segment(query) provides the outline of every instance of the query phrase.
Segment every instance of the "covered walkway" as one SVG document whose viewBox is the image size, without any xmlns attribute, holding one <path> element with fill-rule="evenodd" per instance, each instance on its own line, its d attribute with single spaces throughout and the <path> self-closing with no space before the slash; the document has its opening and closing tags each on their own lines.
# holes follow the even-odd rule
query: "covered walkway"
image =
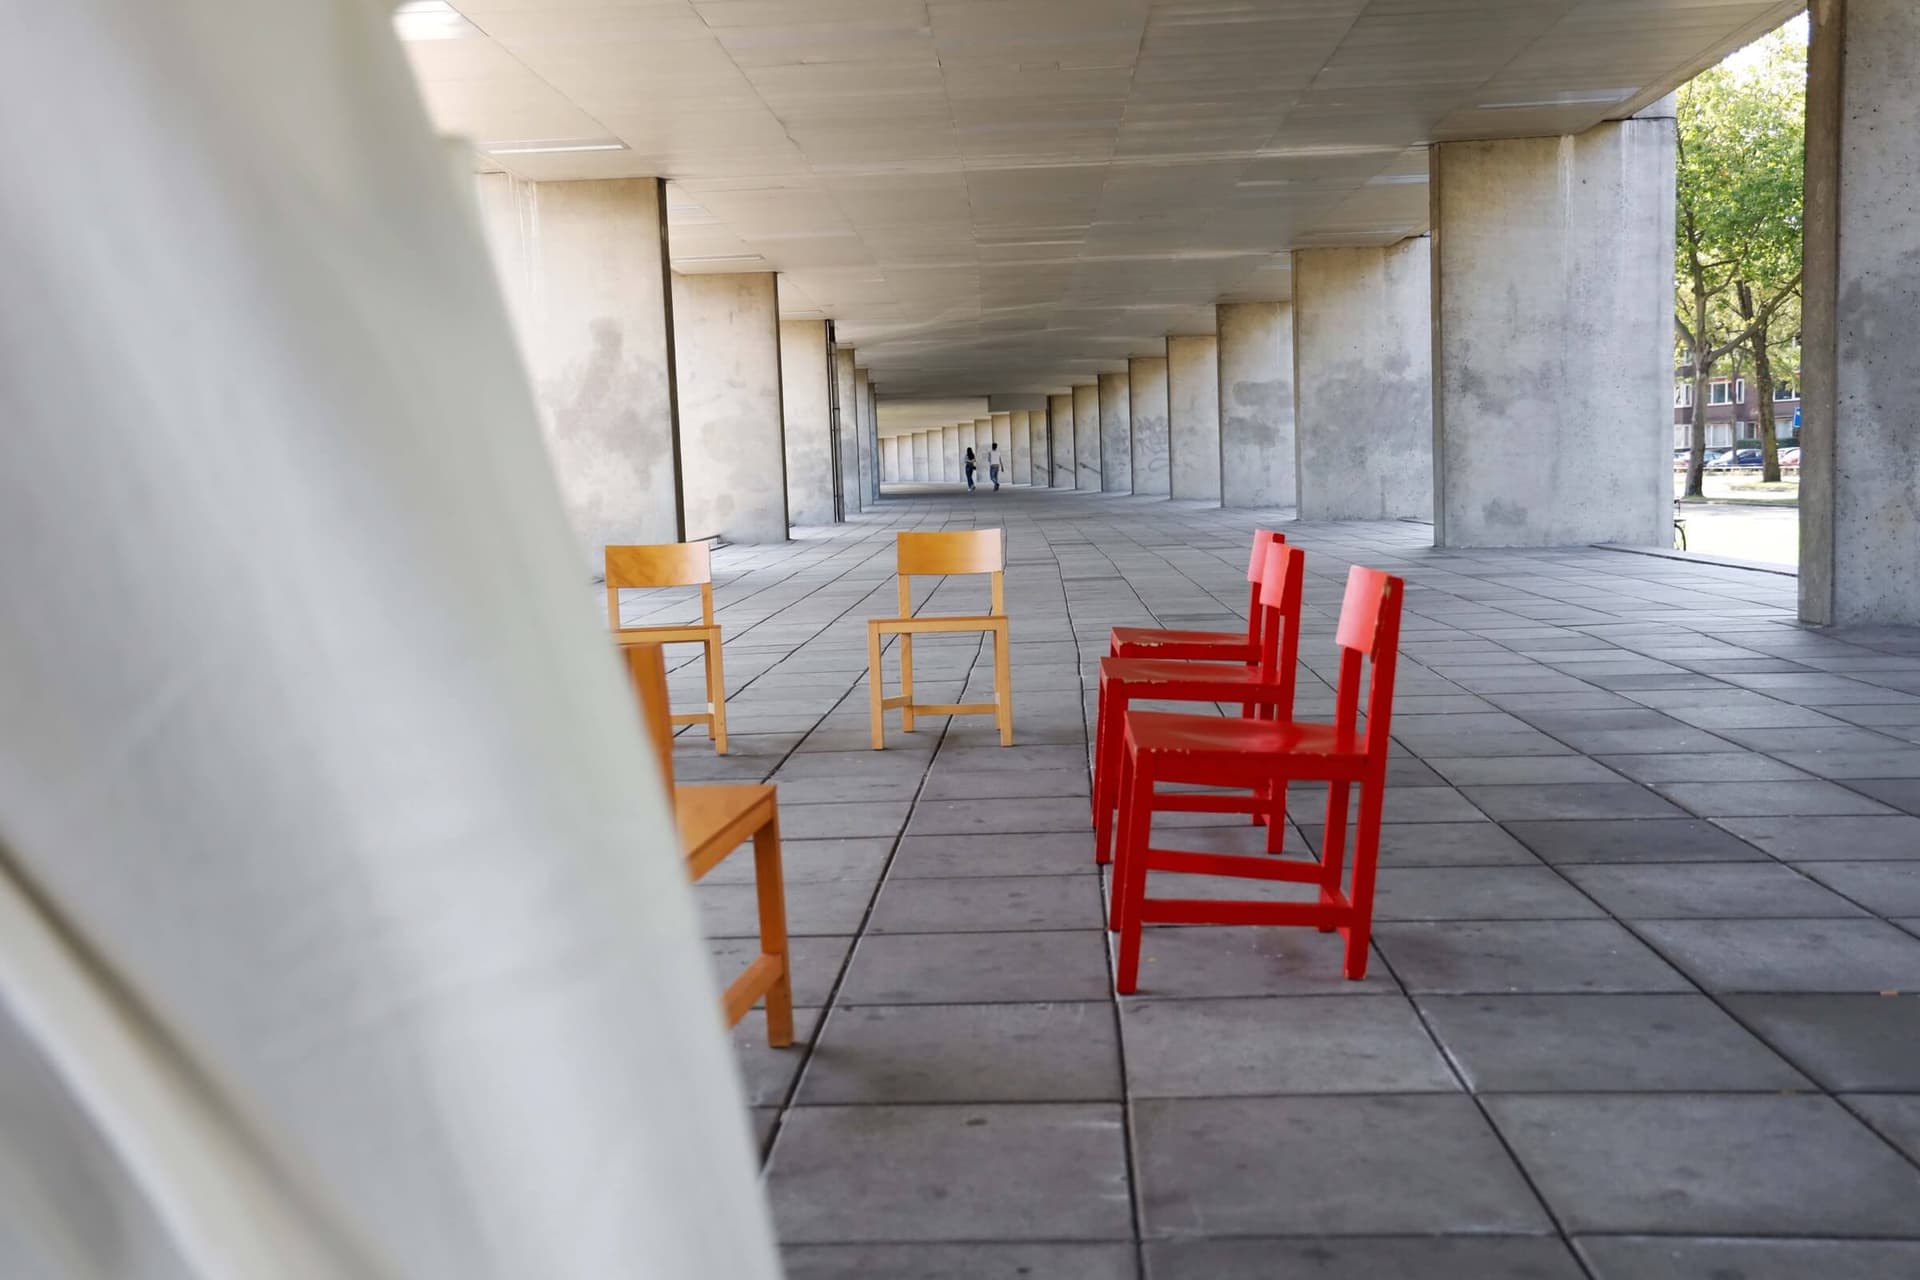
<svg viewBox="0 0 1920 1280">
<path fill-rule="evenodd" d="M 1139 997 L 1115 1001 L 1087 816 L 1091 673 L 1113 623 L 1234 626 L 1250 530 L 1287 515 L 1109 495 L 908 485 L 843 525 L 798 531 L 794 543 L 718 552 L 734 752 L 723 760 L 689 735 L 676 756 L 684 778 L 767 778 L 779 783 L 803 1047 L 769 1051 L 756 1013 L 735 1038 L 763 1143 L 776 1222 L 793 1277 L 1473 1277 L 1601 1277 L 1913 1275 L 1920 1266 L 1920 1057 L 1920 830 L 1920 633 L 1817 633 L 1795 624 L 1793 578 L 1608 550 L 1448 552 L 1417 522 L 1283 525 L 1309 556 L 1300 715 L 1328 715 L 1332 624 L 1346 567 L 1357 560 L 1406 576 L 1409 588 L 1373 967 L 1363 984 L 1338 978 L 1338 941 L 1301 930 L 1150 930 Z M 937 720 L 866 751 L 863 618 L 891 608 L 894 530 L 1006 525 L 1018 746 L 1000 750 L 988 720 Z M 752 950 L 746 866 L 697 889 L 716 954 Z M 972 640 L 928 644 L 916 667 L 932 698 L 990 681 L 989 659 Z M 1291 844 L 1314 846 L 1319 796 L 1298 796 Z M 1225 824 L 1190 833 L 1193 844 L 1238 849 L 1249 829 Z M 939 585 L 936 608 L 964 607 L 960 586 Z"/>
</svg>

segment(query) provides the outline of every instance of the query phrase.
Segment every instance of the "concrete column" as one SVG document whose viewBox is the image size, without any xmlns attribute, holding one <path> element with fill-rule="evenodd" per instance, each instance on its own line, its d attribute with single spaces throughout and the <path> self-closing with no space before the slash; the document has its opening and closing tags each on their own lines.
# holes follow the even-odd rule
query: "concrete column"
<svg viewBox="0 0 1920 1280">
<path fill-rule="evenodd" d="M 911 448 L 911 471 L 910 478 L 916 482 L 925 482 L 928 478 L 928 432 L 922 431 L 913 434 Z"/>
<path fill-rule="evenodd" d="M 894 483 L 902 480 L 900 457 L 901 436 L 888 436 L 881 439 L 882 483 Z"/>
<path fill-rule="evenodd" d="M 1293 261 L 1298 408 L 1298 516 L 1304 520 L 1426 518 L 1432 513 L 1432 340 L 1429 319 L 1430 239 L 1417 236 L 1390 247 L 1295 251 Z"/>
<path fill-rule="evenodd" d="M 996 441 L 999 447 L 1002 469 L 1001 481 L 1003 485 L 1011 483 L 1011 464 L 1012 446 L 1011 410 L 991 413 L 991 429 L 988 441 L 990 447 Z M 982 457 L 984 466 L 987 455 L 983 452 Z"/>
<path fill-rule="evenodd" d="M 1033 485 L 1039 487 L 1051 487 L 1053 464 L 1050 412 L 1047 408 L 1029 411 L 1029 432 L 1031 479 Z"/>
<path fill-rule="evenodd" d="M 1170 492 L 1168 448 L 1169 440 L 1168 361 L 1164 358 L 1148 357 L 1129 360 L 1129 400 L 1131 412 L 1130 436 L 1132 467 L 1132 491 L 1136 494 L 1167 496 Z"/>
<path fill-rule="evenodd" d="M 943 428 L 939 479 L 943 482 L 952 483 L 961 479 L 960 460 L 962 456 L 961 433 L 961 425 L 956 425 Z M 966 424 L 970 429 L 971 423 Z"/>
<path fill-rule="evenodd" d="M 1052 452 L 1051 487 L 1061 489 L 1075 489 L 1078 483 L 1076 460 L 1076 419 L 1073 393 L 1053 395 L 1049 396 L 1049 428 Z"/>
<path fill-rule="evenodd" d="M 1072 395 L 1074 434 L 1075 488 L 1091 492 L 1100 492 L 1102 485 L 1102 458 L 1099 424 L 1098 382 L 1074 387 Z"/>
<path fill-rule="evenodd" d="M 492 173 L 477 179 L 482 220 L 535 393 L 549 454 L 568 517 L 587 563 L 598 573 L 605 545 L 675 541 L 682 537 L 679 428 L 676 411 L 671 289 L 666 261 L 663 183 L 653 178 L 534 183 Z"/>
<path fill-rule="evenodd" d="M 1168 407 L 1171 497 L 1179 499 L 1221 502 L 1221 481 L 1218 346 L 1215 335 L 1180 335 L 1168 337 Z"/>
<path fill-rule="evenodd" d="M 1920 92 L 1915 91 L 1913 50 L 1920 47 L 1920 10 L 1905 0 L 1814 0 L 1808 86 L 1801 512 L 1800 617 L 1811 624 L 1842 625 L 1920 625 L 1920 367 L 1913 358 L 1914 318 L 1920 314 L 1920 223 L 1915 220 L 1913 191 L 1920 176 L 1913 139 L 1920 136 Z"/>
<path fill-rule="evenodd" d="M 880 495 L 880 463 L 879 440 L 877 425 L 877 389 L 869 379 L 866 389 L 865 409 L 866 413 L 866 435 L 865 440 L 867 448 L 865 474 L 867 489 L 866 496 L 871 503 L 877 503 Z"/>
<path fill-rule="evenodd" d="M 1431 150 L 1433 418 L 1436 545 L 1451 547 L 1550 546 L 1601 542 L 1669 546 L 1672 538 L 1673 275 L 1676 127 L 1668 115 L 1603 124 L 1577 136 L 1439 145 Z"/>
<path fill-rule="evenodd" d="M 788 517 L 794 524 L 831 524 L 834 520 L 834 485 L 827 340 L 827 323 L 823 320 L 789 320 L 780 322 L 780 370 L 783 407 Z"/>
<path fill-rule="evenodd" d="M 1006 469 L 1006 483 L 1022 486 L 1029 484 L 1031 475 L 1030 410 L 1015 410 L 1009 412 L 1008 440 L 1005 447 Z"/>
<path fill-rule="evenodd" d="M 871 504 L 866 478 L 869 468 L 869 456 L 871 451 L 872 411 L 869 376 L 867 369 L 856 366 L 854 373 L 854 464 L 853 489 L 863 509 Z"/>
<path fill-rule="evenodd" d="M 984 447 L 986 419 L 961 423 L 959 427 L 959 455 L 957 477 L 964 484 L 965 476 L 965 455 L 968 450 L 975 450 L 977 459 L 980 448 Z"/>
<path fill-rule="evenodd" d="M 738 543 L 784 542 L 788 528 L 779 331 L 774 273 L 673 275 L 674 331 L 681 421 L 685 523 L 689 539 L 719 536 Z"/>
<path fill-rule="evenodd" d="M 1127 373 L 1100 374 L 1097 388 L 1100 422 L 1101 489 L 1106 492 L 1130 493 L 1132 488 L 1130 380 Z"/>
<path fill-rule="evenodd" d="M 1294 370 L 1291 303 L 1249 302 L 1216 306 L 1222 489 L 1220 498 L 1224 507 L 1292 506 L 1296 502 L 1294 420 Z"/>
<path fill-rule="evenodd" d="M 856 350 L 850 347 L 837 347 L 834 354 L 834 365 L 836 385 L 836 430 L 838 438 L 842 511 L 849 514 L 863 509 L 858 482 L 857 415 L 856 398 L 857 391 L 855 374 Z"/>
</svg>

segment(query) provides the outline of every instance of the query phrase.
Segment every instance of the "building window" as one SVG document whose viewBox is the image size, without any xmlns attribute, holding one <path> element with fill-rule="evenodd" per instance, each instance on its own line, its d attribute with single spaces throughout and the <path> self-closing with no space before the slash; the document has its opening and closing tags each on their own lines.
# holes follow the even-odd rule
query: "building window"
<svg viewBox="0 0 1920 1280">
<path fill-rule="evenodd" d="M 1675 408 L 1688 408 L 1692 406 L 1693 400 L 1693 384 L 1689 381 L 1680 381 L 1675 383 L 1673 404 Z"/>
<path fill-rule="evenodd" d="M 1773 398 L 1776 402 L 1797 400 L 1798 396 L 1795 388 L 1790 381 L 1782 381 L 1775 384 L 1773 392 Z"/>
<path fill-rule="evenodd" d="M 1747 391 L 1744 379 L 1738 379 L 1735 383 L 1734 400 L 1736 404 L 1744 405 L 1747 401 Z"/>
<path fill-rule="evenodd" d="M 1734 426 L 1730 423 L 1709 423 L 1707 430 L 1707 447 L 1712 448 L 1729 448 L 1734 444 Z"/>
<path fill-rule="evenodd" d="M 1727 380 L 1713 380 L 1709 385 L 1709 404 L 1715 406 L 1726 405 L 1732 402 L 1731 394 L 1732 384 Z"/>
</svg>

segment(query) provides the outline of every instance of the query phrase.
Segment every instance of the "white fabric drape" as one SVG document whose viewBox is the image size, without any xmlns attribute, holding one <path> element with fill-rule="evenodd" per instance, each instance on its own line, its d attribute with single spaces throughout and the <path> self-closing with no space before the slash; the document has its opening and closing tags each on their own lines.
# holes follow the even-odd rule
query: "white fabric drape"
<svg viewBox="0 0 1920 1280">
<path fill-rule="evenodd" d="M 479 237 L 421 109 L 382 6 L 354 0 L 0 0 L 0 432 L 0 1274 L 9 1277 L 448 1277 L 460 1280 L 658 1277 L 746 1280 L 777 1274 L 738 1081 L 666 814 L 618 668 L 591 619 L 525 383 Z"/>
</svg>

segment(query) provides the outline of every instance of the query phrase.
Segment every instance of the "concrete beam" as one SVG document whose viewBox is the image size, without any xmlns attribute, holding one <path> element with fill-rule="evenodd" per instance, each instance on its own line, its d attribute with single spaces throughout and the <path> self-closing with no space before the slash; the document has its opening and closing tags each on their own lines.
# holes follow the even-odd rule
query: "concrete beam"
<svg viewBox="0 0 1920 1280">
<path fill-rule="evenodd" d="M 1211 335 L 1176 335 L 1167 338 L 1170 489 L 1172 498 L 1220 503 L 1221 499 L 1219 381 L 1217 336 Z"/>
<path fill-rule="evenodd" d="M 1135 494 L 1166 496 L 1170 494 L 1169 440 L 1168 360 L 1164 358 L 1145 357 L 1129 359 L 1129 387 L 1132 490 Z"/>
<path fill-rule="evenodd" d="M 1294 378 L 1292 309 L 1289 303 L 1254 302 L 1217 305 L 1222 505 L 1229 507 L 1282 507 L 1295 505 Z"/>
<path fill-rule="evenodd" d="M 566 511 L 586 563 L 598 574 L 605 545 L 669 542 L 682 538 L 680 455 L 662 184 L 653 178 L 536 183 L 491 173 L 477 179 L 482 221 L 532 383 L 548 450 Z"/>
<path fill-rule="evenodd" d="M 1676 128 L 1674 119 L 1638 118 L 1596 126 L 1579 136 L 1443 144 L 1430 151 L 1430 193 L 1435 242 L 1432 285 L 1436 545 L 1451 547 L 1553 546 L 1602 542 L 1668 546 L 1672 537 L 1673 272 Z"/>
<path fill-rule="evenodd" d="M 786 540 L 788 527 L 779 331 L 775 274 L 767 273 L 673 275 L 674 330 L 682 439 L 683 480 L 687 537 L 694 539 L 719 536 L 738 543 L 774 543 Z"/>
<path fill-rule="evenodd" d="M 1388 247 L 1302 250 L 1293 254 L 1297 429 L 1297 514 L 1302 520 L 1428 518 L 1433 510 L 1432 357 L 1429 238 L 1418 236 Z"/>
<path fill-rule="evenodd" d="M 1098 382 L 1074 387 L 1072 393 L 1074 438 L 1075 487 L 1082 491 L 1099 492 L 1102 487 L 1102 457 L 1100 436 Z"/>
<path fill-rule="evenodd" d="M 1052 464 L 1051 487 L 1058 489 L 1073 489 L 1077 487 L 1075 398 L 1072 393 L 1050 395 L 1049 400 L 1049 426 L 1052 449 Z"/>
<path fill-rule="evenodd" d="M 831 524 L 835 517 L 832 430 L 829 387 L 830 366 L 826 320 L 785 320 L 779 325 L 780 363 L 785 450 L 788 518 L 794 524 Z"/>
<path fill-rule="evenodd" d="M 1914 359 L 1914 320 L 1920 313 L 1920 223 L 1915 217 L 1913 192 L 1920 183 L 1920 106 L 1914 50 L 1920 47 L 1920 11 L 1908 0 L 1813 0 L 1808 90 L 1801 500 L 1800 617 L 1820 626 L 1920 625 L 1920 363 Z"/>
</svg>

